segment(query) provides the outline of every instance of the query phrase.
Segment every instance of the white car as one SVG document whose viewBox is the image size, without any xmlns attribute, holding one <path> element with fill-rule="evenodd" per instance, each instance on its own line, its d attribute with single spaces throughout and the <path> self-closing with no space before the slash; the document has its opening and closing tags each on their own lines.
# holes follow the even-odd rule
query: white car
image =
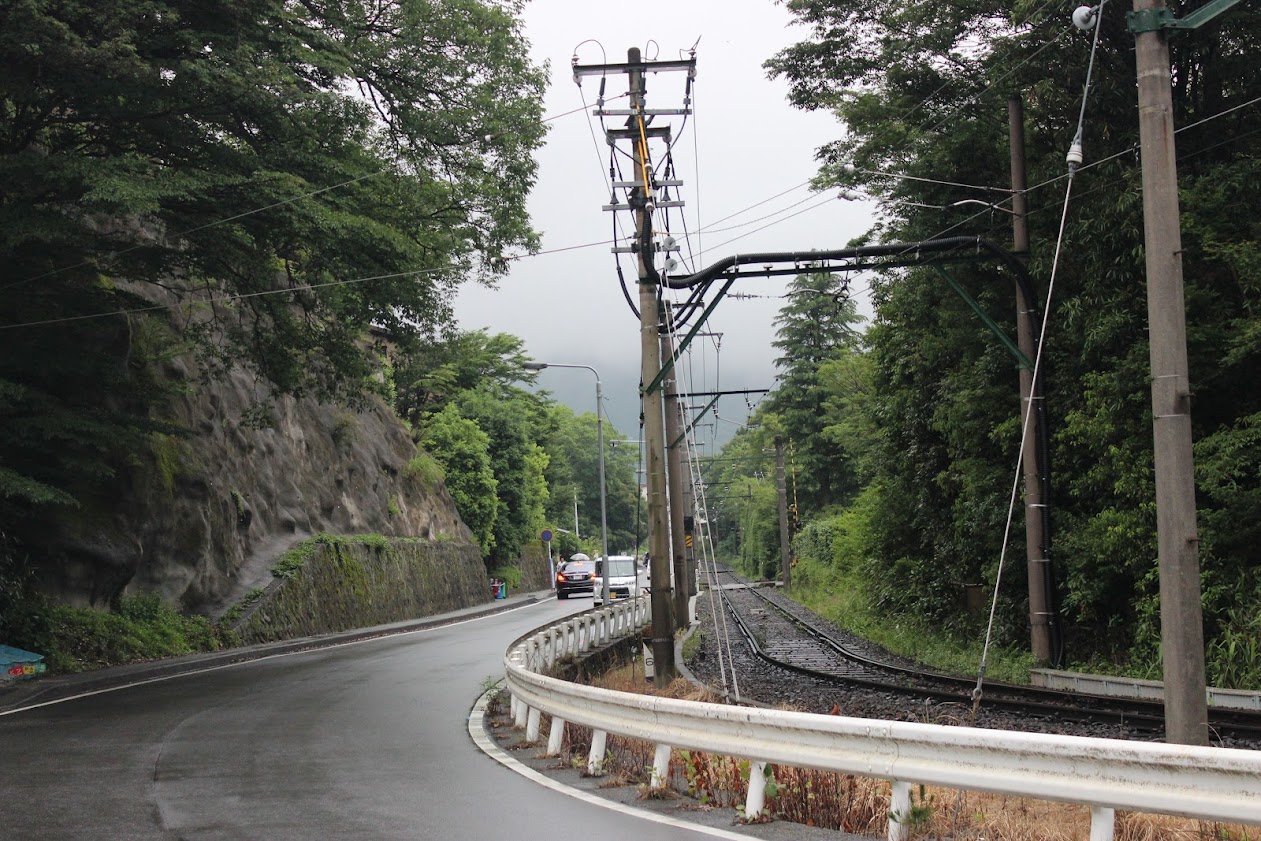
<svg viewBox="0 0 1261 841">
<path fill-rule="evenodd" d="M 597 558 L 594 582 L 594 605 L 602 605 L 604 598 L 604 578 L 606 567 L 609 573 L 609 601 L 638 597 L 644 590 L 644 576 L 634 557 L 627 555 L 609 556 L 606 563 L 604 558 Z"/>
</svg>

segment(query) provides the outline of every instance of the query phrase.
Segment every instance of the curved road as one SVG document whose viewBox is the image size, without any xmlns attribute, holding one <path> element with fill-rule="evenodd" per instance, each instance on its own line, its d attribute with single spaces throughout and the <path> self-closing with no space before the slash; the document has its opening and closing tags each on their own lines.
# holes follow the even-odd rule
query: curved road
<svg viewBox="0 0 1261 841">
<path fill-rule="evenodd" d="M 442 627 L 243 663 L 0 715 L 0 837 L 7 839 L 245 839 L 256 841 L 336 839 L 442 839 L 537 841 L 587 837 L 643 841 L 702 838 L 703 834 L 614 813 L 527 781 L 480 752 L 470 739 L 466 720 L 487 679 L 502 677 L 502 655 L 512 640 L 557 617 L 590 608 L 590 602 L 546 600 L 506 612 Z"/>
</svg>

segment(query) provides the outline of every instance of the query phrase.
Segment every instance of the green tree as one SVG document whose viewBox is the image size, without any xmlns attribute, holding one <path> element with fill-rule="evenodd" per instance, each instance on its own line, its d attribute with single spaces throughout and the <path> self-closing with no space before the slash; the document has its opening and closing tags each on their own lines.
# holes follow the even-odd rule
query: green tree
<svg viewBox="0 0 1261 841">
<path fill-rule="evenodd" d="M 413 421 L 425 413 L 438 411 L 466 391 L 481 389 L 503 396 L 519 393 L 516 382 L 534 382 L 536 374 L 527 371 L 521 366 L 528 360 L 522 339 L 510 334 L 491 334 L 483 330 L 457 332 L 441 340 L 422 343 L 408 352 L 400 354 L 395 364 L 395 378 L 397 385 L 396 410 L 400 416 Z"/>
<path fill-rule="evenodd" d="M 494 282 L 505 249 L 535 247 L 524 204 L 536 172 L 532 152 L 541 144 L 543 73 L 528 62 L 516 3 L 481 0 L 299 3 L 291 0 L 13 0 L 0 7 L 0 220 L 0 391 L 4 413 L 0 427 L 0 512 L 17 535 L 29 532 L 31 511 L 80 496 L 85 486 L 114 476 L 142 445 L 162 395 L 140 368 L 177 350 L 196 349 L 208 375 L 244 363 L 280 391 L 353 399 L 377 364 L 365 341 L 372 325 L 403 348 L 449 321 L 451 290 L 466 278 Z M 126 311 L 161 307 L 172 328 L 154 327 Z"/>
<path fill-rule="evenodd" d="M 491 561 L 509 563 L 516 560 L 526 542 L 537 537 L 536 525 L 539 511 L 546 501 L 545 487 L 532 472 L 546 467 L 546 460 L 538 458 L 533 432 L 542 410 L 536 397 L 522 391 L 513 399 L 507 400 L 480 389 L 462 393 L 457 404 L 461 415 L 473 421 L 488 436 L 491 467 L 497 483 L 499 508 L 493 529 L 494 540 Z"/>
<path fill-rule="evenodd" d="M 778 415 L 788 443 L 796 487 L 794 496 L 802 508 L 813 512 L 845 501 L 858 489 L 851 456 L 839 447 L 839 438 L 823 435 L 827 422 L 824 406 L 828 393 L 819 385 L 820 366 L 856 351 L 861 320 L 848 294 L 845 277 L 821 273 L 806 273 L 793 278 L 787 293 L 789 299 L 776 318 L 777 333 L 773 346 L 782 353 L 775 361 L 781 375 L 769 401 L 769 409 Z"/>
<path fill-rule="evenodd" d="M 484 554 L 489 555 L 495 545 L 494 529 L 499 516 L 498 483 L 492 467 L 489 438 L 474 421 L 461 416 L 457 407 L 452 404 L 426 419 L 419 445 L 442 466 L 446 485 L 464 522 L 473 532 Z"/>
<path fill-rule="evenodd" d="M 568 529 L 572 527 L 575 498 L 578 504 L 579 532 L 585 538 L 595 538 L 594 548 L 599 546 L 600 518 L 599 455 L 597 421 L 594 413 L 575 414 L 565 405 L 552 405 L 549 412 L 552 419 L 551 429 L 543 444 L 551 456 L 548 469 L 548 483 L 551 490 L 548 511 L 549 523 Z M 638 488 L 635 474 L 638 457 L 638 445 L 627 445 L 625 439 L 605 420 L 606 515 L 610 553 L 634 551 L 638 532 L 635 519 Z"/>
<path fill-rule="evenodd" d="M 789 82 L 791 100 L 802 108 L 832 110 L 847 125 L 846 135 L 821 151 L 821 183 L 861 186 L 883 201 L 882 223 L 871 236 L 892 242 L 971 233 L 1007 243 L 1009 218 L 958 202 L 1001 199 L 1002 192 L 972 190 L 964 185 L 1003 185 L 1007 178 L 1006 99 L 1020 92 L 1026 104 L 1032 213 L 1030 265 L 1039 302 L 1047 300 L 1052 262 L 1059 254 L 1044 363 L 1051 426 L 1056 558 L 1061 567 L 1072 654 L 1129 660 L 1142 671 L 1157 662 L 1151 428 L 1143 274 L 1141 201 L 1134 94 L 1133 36 L 1126 31 L 1124 6 L 1104 6 L 1084 131 L 1088 168 L 1077 173 L 1061 251 L 1055 249 L 1064 194 L 1064 155 L 1074 134 L 1093 39 L 1065 30 L 1063 10 L 1027 3 L 909 7 L 894 1 L 791 0 L 786 4 L 810 36 L 776 55 L 767 66 Z M 887 611 L 929 617 L 963 632 L 956 583 L 994 580 L 1020 428 L 1011 362 L 933 272 L 884 272 L 872 283 L 876 320 L 868 335 L 874 387 L 867 405 L 878 443 L 870 468 L 880 498 L 872 504 L 871 590 Z M 1261 454 L 1251 444 L 1250 420 L 1261 410 L 1256 295 L 1261 197 L 1255 189 L 1261 113 L 1247 106 L 1261 93 L 1261 75 L 1247 57 L 1261 18 L 1249 9 L 1171 41 L 1183 219 L 1188 335 L 1200 488 L 1201 554 L 1209 635 L 1241 629 L 1237 611 L 1259 611 L 1254 558 L 1242 548 L 1257 517 L 1240 516 L 1257 486 Z M 1001 325 L 1014 323 L 1010 282 L 990 268 L 971 266 L 951 272 Z M 1023 563 L 1008 565 L 999 613 L 1001 640 L 1025 637 Z M 1023 535 L 1013 533 L 1007 556 L 1020 558 Z"/>
<path fill-rule="evenodd" d="M 535 442 L 531 442 L 526 456 L 525 467 L 525 504 L 522 516 L 527 541 L 536 539 L 547 524 L 546 508 L 549 495 L 549 491 L 545 476 L 547 466 L 550 458 L 544 449 Z"/>
</svg>

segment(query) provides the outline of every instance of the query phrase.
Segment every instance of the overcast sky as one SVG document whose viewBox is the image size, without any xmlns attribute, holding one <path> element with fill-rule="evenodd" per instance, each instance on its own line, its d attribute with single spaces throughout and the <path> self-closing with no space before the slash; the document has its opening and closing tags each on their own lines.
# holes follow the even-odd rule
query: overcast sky
<svg viewBox="0 0 1261 841">
<path fill-rule="evenodd" d="M 689 237 L 685 242 L 678 215 L 671 228 L 682 244 L 685 264 L 701 268 L 733 253 L 839 248 L 871 227 L 869 205 L 836 200 L 836 190 L 813 194 L 803 184 L 816 174 L 815 149 L 840 136 L 841 128 L 832 115 L 798 111 L 788 104 L 786 83 L 768 79 L 762 63 L 781 48 L 805 39 L 783 8 L 768 0 L 645 0 L 633 5 L 583 0 L 531 0 L 524 13 L 533 59 L 552 65 L 544 115 L 552 117 L 596 102 L 599 77 L 585 77 L 580 92 L 569 69 L 576 50 L 580 64 L 625 62 L 628 47 L 640 47 L 645 59 L 679 59 L 696 43 L 697 70 L 691 119 L 668 118 L 678 136 L 673 152 Z M 625 437 L 638 438 L 639 323 L 624 301 L 609 244 L 573 249 L 612 238 L 613 214 L 600 208 L 609 202 L 607 149 L 599 122 L 588 110 L 553 119 L 529 208 L 545 254 L 517 260 L 497 290 L 467 286 L 456 301 L 459 327 L 519 335 L 536 361 L 590 365 L 600 372 L 609 420 Z M 722 336 L 697 340 L 681 388 L 692 391 L 770 388 L 774 377 L 773 323 L 788 277 L 741 279 L 731 292 L 769 297 L 722 300 L 704 329 Z M 541 372 L 538 383 L 580 413 L 595 410 L 595 378 L 589 371 L 555 369 Z M 717 424 L 698 428 L 698 440 L 718 443 L 730 437 L 757 398 L 726 397 L 719 403 Z M 681 107 L 684 73 L 659 73 L 647 77 L 647 109 Z M 625 74 L 610 75 L 604 95 L 608 100 L 627 92 Z M 623 254 L 623 270 L 637 303 L 634 262 Z M 628 107 L 625 97 L 607 107 Z M 628 181 L 634 174 L 627 164 L 622 174 Z M 860 312 L 871 312 L 860 296 Z M 626 118 L 609 118 L 613 128 Z"/>
</svg>

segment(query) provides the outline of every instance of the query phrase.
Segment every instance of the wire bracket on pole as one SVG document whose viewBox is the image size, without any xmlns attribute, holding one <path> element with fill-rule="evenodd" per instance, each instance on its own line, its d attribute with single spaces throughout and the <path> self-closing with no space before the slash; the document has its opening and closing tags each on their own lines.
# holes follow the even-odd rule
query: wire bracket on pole
<svg viewBox="0 0 1261 841">
<path fill-rule="evenodd" d="M 1212 0 L 1185 17 L 1180 19 L 1175 17 L 1172 11 L 1166 7 L 1159 7 L 1127 12 L 1127 28 L 1134 35 L 1167 30 L 1174 32 L 1195 30 L 1211 21 L 1240 2 L 1240 0 Z"/>
<path fill-rule="evenodd" d="M 642 394 L 648 395 L 660 388 L 666 375 L 673 369 L 675 361 L 700 331 L 713 310 L 728 291 L 737 277 L 729 277 L 714 298 L 704 310 L 698 320 L 668 360 L 664 362 L 661 369 L 649 384 L 642 389 Z"/>
</svg>

